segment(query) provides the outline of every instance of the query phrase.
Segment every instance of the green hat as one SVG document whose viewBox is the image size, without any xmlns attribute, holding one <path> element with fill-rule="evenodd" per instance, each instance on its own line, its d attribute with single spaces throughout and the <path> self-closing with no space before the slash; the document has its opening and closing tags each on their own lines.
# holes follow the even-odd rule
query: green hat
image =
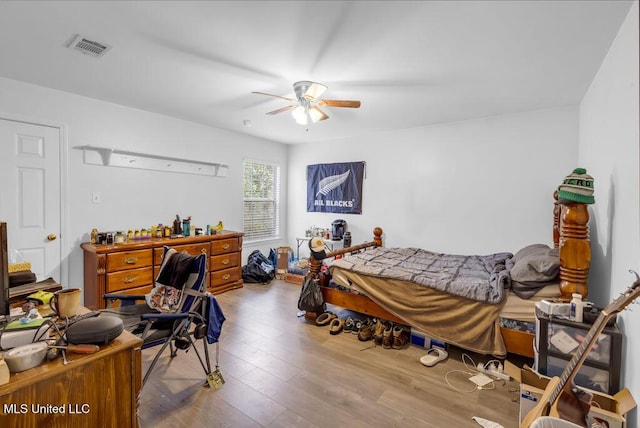
<svg viewBox="0 0 640 428">
<path fill-rule="evenodd" d="M 586 168 L 575 168 L 569 176 L 565 177 L 563 184 L 558 187 L 558 200 L 562 203 L 574 203 L 593 204 L 595 200 L 593 195 L 594 191 L 594 178 L 587 174 Z"/>
</svg>

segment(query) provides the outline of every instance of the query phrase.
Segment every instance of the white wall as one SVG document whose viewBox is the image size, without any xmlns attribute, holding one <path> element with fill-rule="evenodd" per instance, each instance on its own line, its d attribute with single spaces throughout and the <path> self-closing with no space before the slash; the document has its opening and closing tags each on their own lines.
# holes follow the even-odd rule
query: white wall
<svg viewBox="0 0 640 428">
<path fill-rule="evenodd" d="M 377 134 L 362 138 L 314 146 L 292 146 L 289 162 L 289 208 L 288 237 L 302 236 L 309 225 L 328 227 L 335 218 L 345 218 L 352 233 L 354 244 L 371 240 L 373 227 L 383 227 L 386 246 L 415 246 L 448 253 L 477 254 L 505 251 L 515 252 L 525 245 L 533 243 L 552 244 L 552 226 L 553 192 L 565 177 L 576 166 L 578 138 L 578 106 L 557 108 Z M 311 164 L 349 161 L 366 161 L 366 176 L 363 187 L 363 215 L 341 215 L 306 212 L 306 166 Z"/>
<path fill-rule="evenodd" d="M 268 141 L 164 116 L 7 79 L 0 78 L 0 117 L 21 118 L 63 125 L 67 130 L 68 200 L 61 201 L 68 211 L 68 234 L 63 251 L 69 262 L 69 279 L 66 285 L 83 288 L 82 252 L 79 247 L 80 243 L 89 239 L 89 232 L 93 227 L 102 230 L 123 230 L 147 227 L 157 223 L 170 224 L 178 213 L 181 217 L 192 216 L 192 223 L 204 227 L 222 220 L 227 230 L 243 231 L 242 162 L 244 158 L 280 163 L 283 183 L 287 181 L 287 145 Z M 91 165 L 83 163 L 83 152 L 72 147 L 88 145 L 230 164 L 228 178 Z M 286 224 L 286 207 L 287 193 L 285 188 L 281 194 L 282 208 L 281 224 Z M 101 192 L 102 204 L 92 204 L 92 192 Z M 253 249 L 245 244 L 242 262 L 246 264 L 246 255 Z M 279 242 L 264 243 L 266 248 L 278 246 Z"/>
<path fill-rule="evenodd" d="M 639 39 L 638 4 L 636 0 L 580 106 L 580 132 L 579 155 L 580 164 L 588 168 L 595 181 L 596 203 L 591 206 L 591 219 L 592 263 L 589 282 L 589 299 L 601 306 L 605 306 L 627 288 L 636 278 L 627 271 L 631 269 L 640 272 L 639 121 Z M 623 361 L 622 385 L 629 388 L 636 400 L 640 400 L 640 369 L 636 363 L 640 358 L 640 341 L 635 329 L 640 323 L 640 314 L 637 309 L 633 312 L 626 311 L 619 315 L 619 324 L 625 335 L 625 343 L 622 355 Z M 640 427 L 637 408 L 629 416 L 629 428 Z"/>
</svg>

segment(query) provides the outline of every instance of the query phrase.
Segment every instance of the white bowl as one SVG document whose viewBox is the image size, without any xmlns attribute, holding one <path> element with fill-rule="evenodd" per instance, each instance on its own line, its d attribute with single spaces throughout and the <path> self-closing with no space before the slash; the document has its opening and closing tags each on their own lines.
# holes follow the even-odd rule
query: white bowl
<svg viewBox="0 0 640 428">
<path fill-rule="evenodd" d="M 37 366 L 43 362 L 46 356 L 48 347 L 47 342 L 37 342 L 16 347 L 8 351 L 3 355 L 11 373 L 24 371 Z"/>
</svg>

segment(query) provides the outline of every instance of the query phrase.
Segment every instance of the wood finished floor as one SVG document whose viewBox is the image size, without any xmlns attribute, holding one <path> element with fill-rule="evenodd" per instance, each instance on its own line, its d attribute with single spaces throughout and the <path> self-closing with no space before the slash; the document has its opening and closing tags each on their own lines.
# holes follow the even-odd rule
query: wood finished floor
<svg viewBox="0 0 640 428">
<path fill-rule="evenodd" d="M 378 347 L 365 349 L 374 342 L 360 342 L 354 334 L 329 335 L 329 327 L 318 327 L 296 316 L 299 286 L 274 279 L 269 285 L 245 284 L 244 288 L 218 295 L 218 300 L 226 317 L 220 341 L 219 366 L 226 382 L 219 390 L 203 388 L 204 373 L 194 352 L 181 353 L 172 361 L 165 352 L 141 393 L 139 415 L 141 427 L 375 427 L 481 427 L 471 418 L 475 416 L 499 423 L 506 428 L 517 427 L 519 406 L 516 382 L 497 381 L 493 390 L 459 392 L 448 386 L 446 378 L 458 389 L 470 391 L 473 386 L 464 373 L 461 349 L 449 348 L 449 359 L 432 367 L 424 367 L 418 360 L 426 351 L 413 345 L 401 350 L 389 350 Z M 143 371 L 147 368 L 159 347 L 143 350 Z M 490 358 L 469 353 L 476 363 Z M 210 345 L 212 364 L 215 364 L 215 345 Z"/>
</svg>

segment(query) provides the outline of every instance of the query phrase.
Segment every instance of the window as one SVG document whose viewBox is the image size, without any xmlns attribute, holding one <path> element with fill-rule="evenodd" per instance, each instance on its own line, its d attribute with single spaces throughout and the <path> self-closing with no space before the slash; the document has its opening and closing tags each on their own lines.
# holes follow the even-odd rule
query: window
<svg viewBox="0 0 640 428">
<path fill-rule="evenodd" d="M 262 162 L 245 160 L 243 164 L 244 190 L 244 240 L 253 241 L 269 239 L 275 239 L 279 237 L 279 207 L 280 185 L 280 170 L 279 166 Z"/>
</svg>

